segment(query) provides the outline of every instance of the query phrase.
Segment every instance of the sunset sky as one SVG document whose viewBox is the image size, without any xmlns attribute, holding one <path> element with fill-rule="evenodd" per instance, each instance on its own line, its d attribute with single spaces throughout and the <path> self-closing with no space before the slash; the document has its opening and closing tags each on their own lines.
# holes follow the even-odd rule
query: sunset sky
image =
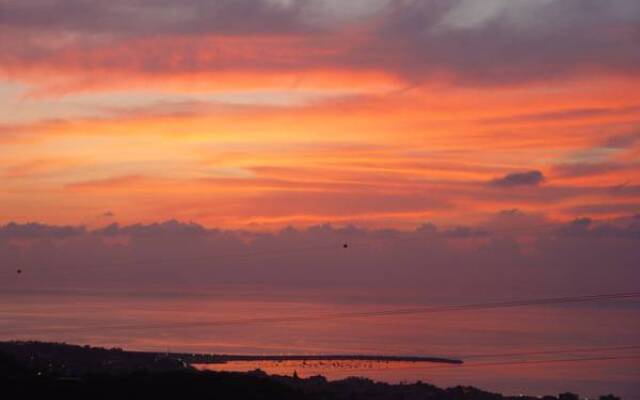
<svg viewBox="0 0 640 400">
<path fill-rule="evenodd" d="M 159 222 L 170 219 L 195 222 L 210 227 L 268 230 L 325 223 L 412 229 L 427 221 L 447 226 L 482 224 L 506 209 L 565 223 L 579 217 L 607 220 L 632 216 L 640 211 L 640 3 L 634 0 L 350 0 L 121 0 L 99 1 L 65 0 L 0 1 L 0 13 L 0 223 L 19 222 L 98 227 L 116 222 L 123 224 Z"/>
<path fill-rule="evenodd" d="M 143 349 L 254 353 L 355 352 L 434 355 L 535 352 L 581 347 L 640 345 L 640 1 L 615 0 L 0 0 L 0 340 L 31 339 Z M 588 395 L 613 392 L 640 398 L 640 354 L 635 359 L 537 369 L 499 368 L 443 377 L 437 384 L 477 384 L 512 393 L 583 389 Z M 610 302 L 419 316 L 388 315 L 353 320 L 215 327 L 215 321 L 308 316 L 454 304 L 632 292 L 636 297 Z M 198 328 L 193 322 L 214 321 L 207 329 Z"/>
</svg>

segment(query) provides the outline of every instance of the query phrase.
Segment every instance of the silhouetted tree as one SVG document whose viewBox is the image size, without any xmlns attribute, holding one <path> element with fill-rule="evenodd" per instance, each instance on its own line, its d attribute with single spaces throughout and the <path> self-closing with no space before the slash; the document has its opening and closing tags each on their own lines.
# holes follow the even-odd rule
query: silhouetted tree
<svg viewBox="0 0 640 400">
<path fill-rule="evenodd" d="M 565 392 L 567 393 L 563 393 L 559 394 L 558 399 L 561 400 L 580 400 L 579 396 L 577 394 L 569 392 Z"/>
</svg>

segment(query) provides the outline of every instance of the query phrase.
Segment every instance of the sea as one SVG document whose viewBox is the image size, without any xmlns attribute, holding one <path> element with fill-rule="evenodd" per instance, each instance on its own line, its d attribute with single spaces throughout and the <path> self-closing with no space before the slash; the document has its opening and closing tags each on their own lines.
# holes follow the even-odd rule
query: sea
<svg viewBox="0 0 640 400">
<path fill-rule="evenodd" d="M 454 299 L 437 299 L 410 304 L 373 296 L 319 295 L 283 290 L 233 290 L 219 288 L 200 292 L 68 290 L 60 291 L 0 290 L 0 340 L 38 340 L 146 351 L 259 355 L 317 355 L 350 354 L 448 357 L 464 360 L 462 365 L 400 362 L 330 361 L 231 362 L 226 364 L 195 365 L 199 369 L 246 371 L 258 369 L 273 374 L 307 376 L 322 375 L 331 380 L 357 376 L 390 383 L 422 381 L 444 387 L 467 385 L 505 394 L 542 395 L 575 392 L 589 398 L 611 393 L 627 399 L 640 399 L 640 301 L 631 299 L 606 302 L 501 308 L 482 308 L 420 313 L 423 308 L 456 304 Z"/>
</svg>

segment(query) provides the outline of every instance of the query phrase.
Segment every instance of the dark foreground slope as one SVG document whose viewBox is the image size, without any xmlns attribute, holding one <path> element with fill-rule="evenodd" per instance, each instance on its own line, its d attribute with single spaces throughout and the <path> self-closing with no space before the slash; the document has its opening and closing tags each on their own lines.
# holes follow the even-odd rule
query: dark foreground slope
<svg viewBox="0 0 640 400">
<path fill-rule="evenodd" d="M 198 399 L 351 400 L 412 400 L 416 399 L 445 400 L 531 400 L 535 398 L 504 396 L 479 390 L 471 387 L 459 387 L 444 389 L 422 383 L 394 385 L 358 378 L 329 382 L 322 377 L 300 379 L 295 377 L 269 376 L 259 371 L 250 373 L 206 372 L 196 371 L 178 360 L 165 356 L 74 346 L 16 342 L 12 343 L 0 343 L 0 398 L 43 399 L 155 399 Z M 576 400 L 577 396 L 568 393 L 558 396 L 549 396 L 545 400 Z M 607 400 L 616 399 L 606 395 Z M 74 369 L 78 373 L 70 374 Z"/>
</svg>

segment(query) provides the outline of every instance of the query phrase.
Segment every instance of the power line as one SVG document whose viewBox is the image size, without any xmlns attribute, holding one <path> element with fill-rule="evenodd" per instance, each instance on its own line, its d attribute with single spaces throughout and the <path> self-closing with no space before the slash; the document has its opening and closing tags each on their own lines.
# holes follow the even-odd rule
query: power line
<svg viewBox="0 0 640 400">
<path fill-rule="evenodd" d="M 627 356 L 606 356 L 582 358 L 562 358 L 556 359 L 534 360 L 509 361 L 480 363 L 469 363 L 461 364 L 461 366 L 468 367 L 504 366 L 509 365 L 520 365 L 539 364 L 560 363 L 583 362 L 599 361 L 620 360 L 640 359 L 640 355 L 631 355 Z"/>
<path fill-rule="evenodd" d="M 474 354 L 458 356 L 457 357 L 465 360 L 472 359 L 495 358 L 501 358 L 546 355 L 564 354 L 573 353 L 593 353 L 611 351 L 633 350 L 640 349 L 640 345 L 629 345 L 627 346 L 599 347 L 595 348 L 576 348 L 562 349 L 538 351 L 527 352 L 505 353 Z"/>
<path fill-rule="evenodd" d="M 452 305 L 383 310 L 377 311 L 353 312 L 319 314 L 300 317 L 271 317 L 235 319 L 201 322 L 162 324 L 96 326 L 92 327 L 75 327 L 73 331 L 92 330 L 139 330 L 162 329 L 176 329 L 244 325 L 280 323 L 293 323 L 335 320 L 358 318 L 424 314 L 496 309 L 584 303 L 640 298 L 640 291 L 634 292 L 602 294 L 595 295 L 556 297 L 511 301 L 476 303 L 472 303 L 457 305 Z M 68 331 L 68 328 L 62 328 L 61 331 Z M 54 329 L 50 329 L 46 332 L 56 331 Z"/>
<path fill-rule="evenodd" d="M 398 243 L 402 243 L 429 240 L 429 236 L 418 236 L 409 237 L 379 238 L 372 237 L 367 241 L 359 240 L 328 244 L 297 247 L 291 247 L 268 250 L 258 250 L 243 252 L 206 255 L 199 256 L 153 259 L 133 259 L 115 260 L 108 262 L 103 262 L 96 264 L 83 264 L 82 267 L 93 268 L 97 268 L 113 266 L 146 265 L 187 262 L 212 261 L 221 260 L 231 258 L 245 258 L 283 255 L 308 252 L 325 251 L 364 247 L 370 247 L 372 242 L 379 241 Z M 491 236 L 497 234 L 513 233 L 524 232 L 547 228 L 563 227 L 557 223 L 545 223 L 524 227 L 505 229 L 497 229 L 486 231 L 481 229 L 475 230 L 471 229 L 470 234 L 475 234 L 483 236 Z M 59 263 L 51 266 L 62 268 L 63 267 L 68 267 L 71 263 Z M 445 234 L 453 232 L 459 227 L 452 230 L 439 232 Z"/>
<path fill-rule="evenodd" d="M 83 264 L 83 267 L 91 268 L 117 266 L 144 265 L 153 265 L 171 263 L 187 262 L 192 261 L 215 261 L 220 259 L 254 257 L 276 255 L 280 255 L 309 252 L 313 251 L 334 250 L 339 249 L 340 246 L 333 244 L 329 245 L 323 245 L 300 247 L 296 247 L 284 249 L 260 250 L 245 252 L 231 253 L 227 253 L 212 255 L 195 256 L 174 258 L 166 258 L 151 260 L 152 259 L 137 260 L 133 259 L 129 260 L 118 260 L 106 263 L 94 264 Z M 70 266 L 68 263 L 61 263 L 53 266 L 58 267 Z"/>
<path fill-rule="evenodd" d="M 456 232 L 467 230 L 471 238 L 474 234 L 477 237 L 488 236 L 492 236 L 496 234 L 501 234 L 525 232 L 548 228 L 560 228 L 563 226 L 558 223 L 544 223 L 540 224 L 534 224 L 523 227 L 499 229 L 485 230 L 481 228 L 472 228 L 461 226 L 457 226 L 451 229 L 442 231 L 435 231 L 438 233 L 450 236 L 444 236 L 450 238 L 455 237 Z M 429 239 L 429 236 L 413 236 L 411 237 L 403 237 L 384 239 L 387 241 L 391 241 L 395 243 L 399 243 Z"/>
</svg>

